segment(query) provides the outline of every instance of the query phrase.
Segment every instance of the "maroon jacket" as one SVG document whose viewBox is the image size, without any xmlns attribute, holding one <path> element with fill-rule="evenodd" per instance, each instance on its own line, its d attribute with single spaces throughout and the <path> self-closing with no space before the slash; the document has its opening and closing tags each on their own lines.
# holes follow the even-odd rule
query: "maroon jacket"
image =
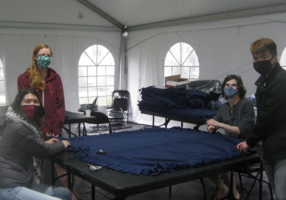
<svg viewBox="0 0 286 200">
<path fill-rule="evenodd" d="M 65 117 L 65 106 L 64 93 L 61 78 L 52 68 L 48 68 L 48 74 L 46 80 L 45 79 L 44 99 L 45 117 L 40 129 L 44 136 L 48 133 L 52 133 L 56 135 L 60 135 L 64 123 Z M 31 88 L 29 81 L 29 73 L 26 71 L 18 77 L 18 92 L 25 88 Z M 36 89 L 42 101 L 42 90 L 37 88 L 33 88 Z"/>
</svg>

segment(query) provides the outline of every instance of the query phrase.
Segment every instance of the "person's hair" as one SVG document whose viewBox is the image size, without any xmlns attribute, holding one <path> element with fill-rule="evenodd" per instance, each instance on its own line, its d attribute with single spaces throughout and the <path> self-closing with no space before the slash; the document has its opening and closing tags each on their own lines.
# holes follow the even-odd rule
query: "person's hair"
<svg viewBox="0 0 286 200">
<path fill-rule="evenodd" d="M 34 49 L 32 56 L 32 60 L 31 65 L 27 70 L 29 73 L 29 83 L 31 87 L 35 89 L 38 88 L 42 90 L 46 89 L 45 88 L 45 81 L 42 80 L 39 72 L 38 67 L 34 58 L 41 49 L 46 48 L 50 49 L 52 56 L 52 51 L 50 47 L 48 45 L 44 44 L 38 44 Z"/>
<path fill-rule="evenodd" d="M 236 75 L 227 75 L 223 82 L 221 87 L 222 95 L 225 99 L 229 99 L 228 98 L 225 93 L 224 90 L 225 86 L 228 81 L 233 79 L 237 81 L 237 88 L 239 96 L 241 99 L 245 97 L 246 92 L 247 92 L 243 84 L 243 82 L 240 76 Z"/>
<path fill-rule="evenodd" d="M 277 48 L 276 43 L 272 40 L 268 38 L 262 38 L 258 40 L 257 40 L 251 44 L 250 50 L 252 54 L 253 55 L 259 53 L 263 53 L 268 50 L 269 50 L 269 53 L 273 56 L 277 55 Z"/>
<path fill-rule="evenodd" d="M 11 105 L 12 109 L 19 115 L 25 119 L 26 121 L 35 126 L 38 128 L 40 127 L 42 118 L 44 116 L 45 112 L 45 111 L 39 96 L 36 90 L 29 88 L 25 88 L 21 90 L 16 96 L 13 103 Z M 21 106 L 21 103 L 24 98 L 27 94 L 32 94 L 36 96 L 39 101 L 40 105 L 41 115 L 38 119 L 36 118 L 32 118 L 27 115 L 23 110 Z"/>
</svg>

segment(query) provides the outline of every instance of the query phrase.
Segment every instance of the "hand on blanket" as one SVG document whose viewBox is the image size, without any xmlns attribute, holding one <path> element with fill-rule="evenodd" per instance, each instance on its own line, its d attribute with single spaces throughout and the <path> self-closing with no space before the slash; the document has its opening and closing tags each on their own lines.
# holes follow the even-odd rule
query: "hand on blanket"
<svg viewBox="0 0 286 200">
<path fill-rule="evenodd" d="M 207 128 L 209 133 L 214 133 L 216 128 L 217 128 L 221 126 L 221 123 L 213 119 L 210 119 L 206 121 L 206 123 L 208 127 Z"/>
<path fill-rule="evenodd" d="M 237 149 L 241 150 L 239 151 L 244 151 L 244 153 L 249 153 L 248 150 L 249 150 L 249 146 L 247 144 L 245 140 L 244 142 L 242 142 L 237 145 Z"/>
</svg>

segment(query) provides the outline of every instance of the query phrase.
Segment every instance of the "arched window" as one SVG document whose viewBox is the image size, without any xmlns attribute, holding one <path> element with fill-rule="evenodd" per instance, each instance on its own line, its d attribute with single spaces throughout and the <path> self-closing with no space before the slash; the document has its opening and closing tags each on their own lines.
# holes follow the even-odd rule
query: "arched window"
<svg viewBox="0 0 286 200">
<path fill-rule="evenodd" d="M 111 96 L 114 89 L 114 84 L 115 64 L 114 59 L 112 55 L 109 50 L 105 47 L 100 45 L 94 45 L 87 48 L 81 55 L 78 66 L 78 74 L 79 96 L 79 103 L 81 104 L 92 103 L 96 97 L 98 97 L 97 104 L 99 106 L 105 106 L 111 104 Z"/>
<path fill-rule="evenodd" d="M 0 59 L 0 105 L 3 106 L 1 105 L 6 105 L 6 100 L 5 85 L 5 80 L 4 69 L 2 61 Z"/>
<path fill-rule="evenodd" d="M 283 51 L 280 59 L 280 63 L 281 67 L 283 67 L 286 71 L 286 46 Z"/>
<path fill-rule="evenodd" d="M 199 77 L 199 63 L 198 58 L 195 51 L 189 44 L 181 42 L 179 42 L 172 46 L 168 52 L 165 59 L 164 70 L 164 77 L 168 76 L 181 74 L 181 78 L 187 78 L 191 80 L 197 80 Z"/>
</svg>

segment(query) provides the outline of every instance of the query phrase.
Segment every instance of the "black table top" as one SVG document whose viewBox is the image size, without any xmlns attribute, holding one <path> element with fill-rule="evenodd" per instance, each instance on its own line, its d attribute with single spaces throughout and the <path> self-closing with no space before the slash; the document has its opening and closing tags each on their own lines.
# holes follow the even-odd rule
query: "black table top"
<svg viewBox="0 0 286 200">
<path fill-rule="evenodd" d="M 86 117 L 86 115 L 78 113 L 75 113 L 67 111 L 65 113 L 65 120 L 64 124 L 81 123 L 85 122 L 88 123 L 93 123 L 95 121 L 95 117 L 94 116 Z"/>
<path fill-rule="evenodd" d="M 147 175 L 135 175 L 121 172 L 105 168 L 95 171 L 91 171 L 86 163 L 75 158 L 73 158 L 73 153 L 65 151 L 52 157 L 52 161 L 62 165 L 66 167 L 69 172 L 113 194 L 117 197 L 122 198 L 132 195 L 173 185 L 210 176 L 228 171 L 237 169 L 255 164 L 261 162 L 257 154 L 247 155 L 231 160 L 212 164 L 199 167 L 195 167 L 186 169 L 182 169 L 169 173 L 163 173 L 157 176 Z"/>
</svg>

